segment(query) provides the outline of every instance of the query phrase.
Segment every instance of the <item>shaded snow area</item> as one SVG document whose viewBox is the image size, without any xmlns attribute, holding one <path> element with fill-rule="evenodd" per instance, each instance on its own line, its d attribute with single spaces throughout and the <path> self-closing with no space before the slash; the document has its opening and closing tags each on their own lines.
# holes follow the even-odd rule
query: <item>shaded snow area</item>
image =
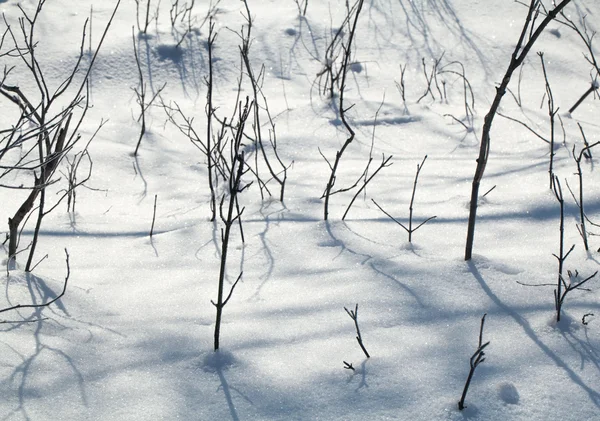
<svg viewBox="0 0 600 421">
<path fill-rule="evenodd" d="M 528 16 L 529 1 L 485 0 L 241 0 L 120 0 L 107 0 L 47 0 L 38 11 L 38 0 L 0 0 L 2 41 L 0 57 L 0 214 L 1 308 L 18 307 L 0 314 L 0 420 L 574 420 L 600 419 L 600 316 L 600 276 L 590 277 L 599 269 L 600 179 L 600 99 L 590 84 L 597 79 L 600 50 L 585 43 L 600 26 L 600 4 L 594 0 L 573 0 L 543 30 L 511 80 L 492 123 L 488 161 L 480 185 L 472 260 L 464 260 L 471 191 L 485 121 Z M 555 5 L 543 0 L 522 40 L 526 44 Z M 13 237 L 17 255 L 10 259 L 9 224 L 31 197 Z M 214 351 L 217 308 L 222 310 L 218 351 Z M 462 411 L 458 407 L 472 364 L 474 368 Z M 580 204 L 584 204 L 587 252 L 582 237 Z"/>
</svg>

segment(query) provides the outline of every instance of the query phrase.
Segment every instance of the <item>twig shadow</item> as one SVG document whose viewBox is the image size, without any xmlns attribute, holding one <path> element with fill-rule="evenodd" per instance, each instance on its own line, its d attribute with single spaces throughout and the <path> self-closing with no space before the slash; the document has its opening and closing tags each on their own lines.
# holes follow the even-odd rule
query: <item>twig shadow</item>
<svg viewBox="0 0 600 421">
<path fill-rule="evenodd" d="M 76 379 L 82 404 L 87 407 L 88 401 L 83 374 L 79 369 L 72 358 L 66 352 L 43 341 L 42 330 L 47 322 L 44 316 L 45 306 L 32 309 L 31 314 L 15 325 L 19 326 L 35 324 L 33 335 L 35 344 L 33 352 L 29 355 L 18 354 L 22 361 L 3 382 L 15 384 L 18 400 L 18 407 L 11 409 L 11 414 L 20 414 L 26 421 L 31 419 L 27 407 L 28 401 L 38 398 L 35 389 L 28 387 L 31 377 L 35 372 L 31 368 L 42 353 L 52 353 L 67 364 Z M 30 303 L 35 304 L 41 304 L 56 298 L 57 294 L 46 284 L 44 280 L 30 273 L 26 273 L 25 277 L 30 295 Z M 63 315 L 69 316 L 68 312 L 62 301 L 58 300 L 55 304 Z M 13 325 L 9 330 L 17 329 Z"/>
<path fill-rule="evenodd" d="M 236 392 L 239 396 L 252 405 L 255 405 L 248 397 L 235 387 L 230 385 L 226 378 L 225 373 L 228 369 L 235 365 L 235 359 L 231 353 L 226 351 L 219 350 L 206 355 L 203 366 L 204 371 L 213 372 L 217 374 L 219 378 L 220 384 L 216 391 L 222 390 L 224 394 L 225 398 L 231 417 L 232 421 L 239 421 L 239 415 L 233 399 L 232 391 Z"/>
</svg>

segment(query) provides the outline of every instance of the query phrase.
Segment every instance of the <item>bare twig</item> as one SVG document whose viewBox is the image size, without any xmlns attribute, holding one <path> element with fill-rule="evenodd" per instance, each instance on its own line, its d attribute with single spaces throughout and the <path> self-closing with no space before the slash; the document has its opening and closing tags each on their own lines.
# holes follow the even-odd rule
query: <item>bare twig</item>
<svg viewBox="0 0 600 421">
<path fill-rule="evenodd" d="M 575 146 L 573 146 L 572 155 L 577 167 L 577 172 L 575 173 L 578 177 L 579 189 L 579 197 L 577 200 L 567 181 L 567 186 L 579 210 L 579 222 L 578 229 L 583 241 L 585 250 L 589 251 L 588 238 L 587 240 L 588 234 L 586 227 L 586 220 L 588 220 L 584 207 L 584 197 L 583 174 L 581 163 L 583 157 L 591 156 L 591 149 L 599 144 L 600 144 L 600 141 L 591 145 L 587 144 L 587 140 L 585 140 L 586 146 L 580 150 L 578 154 L 576 154 Z"/>
<path fill-rule="evenodd" d="M 354 19 L 350 31 L 347 44 L 343 46 L 344 54 L 344 58 L 342 66 L 339 99 L 339 111 L 341 120 L 348 134 L 347 138 L 340 150 L 336 152 L 335 160 L 331 168 L 331 172 L 325 189 L 324 198 L 324 220 L 327 220 L 329 215 L 329 201 L 332 193 L 336 178 L 336 173 L 341 159 L 345 151 L 353 141 L 355 136 L 355 132 L 350 125 L 346 117 L 346 113 L 352 106 L 345 108 L 344 99 L 347 71 L 348 73 L 348 66 L 351 54 L 352 45 L 355 35 L 358 20 L 363 4 L 364 0 L 358 0 L 355 7 Z"/>
<path fill-rule="evenodd" d="M 476 368 L 480 364 L 485 361 L 485 354 L 484 350 L 490 343 L 490 341 L 483 343 L 483 332 L 486 314 L 482 316 L 480 327 L 478 346 L 476 350 L 470 359 L 470 370 L 462 394 L 461 398 L 458 404 L 458 408 L 462 411 L 466 407 L 464 404 L 469 387 Z"/>
<path fill-rule="evenodd" d="M 551 87 L 549 82 L 545 64 L 544 60 L 544 56 L 542 52 L 538 52 L 538 55 L 540 58 L 544 76 L 545 83 L 545 87 L 547 99 L 548 111 L 550 123 L 550 156 L 548 174 L 549 172 L 549 187 L 552 188 L 554 173 L 553 168 L 555 152 L 554 153 L 555 137 L 555 117 L 559 110 L 559 108 L 555 108 L 554 103 L 554 99 Z"/>
<path fill-rule="evenodd" d="M 429 217 L 415 227 L 413 229 L 413 214 L 414 202 L 418 180 L 419 175 L 422 168 L 427 158 L 426 154 L 423 160 L 420 164 L 417 164 L 417 170 L 415 176 L 410 204 L 409 205 L 409 223 L 408 228 L 403 224 L 393 217 L 380 206 L 376 201 L 372 199 L 373 203 L 387 216 L 403 228 L 408 234 L 408 241 L 412 243 L 412 233 L 431 220 L 436 218 L 436 216 Z"/>
<path fill-rule="evenodd" d="M 345 306 L 344 308 L 347 313 L 352 319 L 354 322 L 356 330 L 357 335 L 356 337 L 357 341 L 367 358 L 371 358 L 363 343 L 361 333 L 359 328 L 358 319 L 358 305 L 357 303 L 354 310 L 348 310 Z"/>
<path fill-rule="evenodd" d="M 157 194 L 155 194 L 153 210 L 153 214 L 151 227 L 149 235 L 150 239 L 151 237 L 152 239 L 153 233 L 155 222 L 156 213 L 157 203 Z"/>
<path fill-rule="evenodd" d="M 214 336 L 214 350 L 217 351 L 220 345 L 220 334 L 223 307 L 227 304 L 233 293 L 234 288 L 242 277 L 242 273 L 240 273 L 237 279 L 230 289 L 229 294 L 224 299 L 224 287 L 226 274 L 227 260 L 232 227 L 237 222 L 241 221 L 241 217 L 244 209 L 240 209 L 237 200 L 238 194 L 244 191 L 250 184 L 242 185 L 242 177 L 247 171 L 241 144 L 245 125 L 251 112 L 252 104 L 248 97 L 244 106 L 239 105 L 239 117 L 233 133 L 233 139 L 231 143 L 230 159 L 227 195 L 228 195 L 227 205 L 225 202 L 226 196 L 222 196 L 219 208 L 220 217 L 223 224 L 221 231 L 221 256 L 218 286 L 217 302 L 212 302 L 216 309 L 216 316 Z M 223 211 L 227 209 L 226 213 Z"/>
</svg>

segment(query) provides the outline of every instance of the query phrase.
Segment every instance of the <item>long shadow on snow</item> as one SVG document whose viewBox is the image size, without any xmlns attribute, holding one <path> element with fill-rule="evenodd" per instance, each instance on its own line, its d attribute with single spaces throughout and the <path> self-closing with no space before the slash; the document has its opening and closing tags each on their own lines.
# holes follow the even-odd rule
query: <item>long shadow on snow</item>
<svg viewBox="0 0 600 421">
<path fill-rule="evenodd" d="M 276 224 L 283 220 L 283 216 L 280 209 L 274 211 L 266 215 L 265 212 L 268 208 L 270 204 L 275 202 L 270 202 L 265 206 L 264 202 L 261 206 L 260 213 L 263 217 L 264 225 L 265 223 L 264 230 L 258 234 L 262 245 L 262 250 L 266 260 L 266 268 L 264 273 L 259 278 L 261 282 L 254 293 L 251 298 L 256 299 L 260 299 L 260 294 L 262 289 L 271 278 L 275 263 L 272 251 L 269 245 L 267 237 L 271 224 L 271 215 L 277 215 L 276 220 Z M 284 211 L 286 209 L 285 205 L 281 203 Z"/>
<path fill-rule="evenodd" d="M 124 237 L 131 237 L 135 238 L 140 237 L 145 237 L 149 235 L 149 230 L 139 231 L 106 232 L 89 232 L 79 231 L 75 232 L 69 231 L 47 230 L 40 230 L 40 235 L 54 237 L 80 237 L 101 238 Z M 165 230 L 161 231 L 154 231 L 154 235 L 162 234 L 170 232 L 172 230 Z M 23 234 L 28 235 L 33 235 L 33 231 L 24 229 Z"/>
<path fill-rule="evenodd" d="M 581 363 L 580 368 L 582 371 L 585 367 L 585 362 L 588 361 L 595 367 L 598 372 L 600 372 L 600 351 L 595 343 L 594 345 L 589 338 L 587 326 L 584 326 L 585 330 L 585 340 L 579 338 L 570 331 L 565 331 L 561 332 L 564 338 L 572 348 L 575 351 L 580 355 Z"/>
<path fill-rule="evenodd" d="M 231 394 L 230 387 L 224 374 L 224 371 L 222 367 L 218 367 L 216 370 L 220 380 L 221 384 L 220 389 L 222 389 L 233 421 L 239 421 L 239 419 L 235 405 Z"/>
<path fill-rule="evenodd" d="M 447 0 L 429 0 L 426 2 L 416 2 L 409 0 L 407 6 L 404 0 L 400 0 L 400 5 L 405 15 L 406 29 L 406 35 L 409 39 L 412 45 L 418 48 L 421 44 L 417 38 L 421 37 L 427 54 L 431 57 L 437 57 L 444 49 L 440 41 L 434 38 L 431 34 L 431 25 L 427 20 L 427 6 L 431 6 L 431 10 L 437 15 L 439 22 L 443 25 L 465 46 L 467 51 L 473 52 L 478 58 L 487 77 L 490 78 L 490 69 L 483 53 L 477 46 L 471 34 L 464 26 L 453 7 L 449 4 Z M 416 34 L 412 35 L 415 30 Z"/>
<path fill-rule="evenodd" d="M 559 220 L 559 209 L 557 204 L 549 204 L 538 205 L 529 209 L 524 208 L 517 211 L 508 211 L 496 212 L 489 214 L 485 214 L 485 205 L 480 205 L 478 212 L 478 221 L 504 221 L 508 220 L 519 221 L 536 221 Z M 463 217 L 446 217 L 438 215 L 435 220 L 430 222 L 432 225 L 444 223 L 467 223 L 467 214 Z M 587 214 L 592 216 L 600 212 L 600 201 L 589 201 L 585 203 L 585 209 Z M 567 205 L 565 209 L 565 217 L 578 218 L 578 209 L 573 205 L 571 206 Z M 393 222 L 385 218 L 361 218 L 365 221 L 382 222 L 393 224 Z M 397 218 L 400 222 L 404 222 L 408 223 L 408 220 L 404 218 Z"/>
<path fill-rule="evenodd" d="M 467 262 L 468 267 L 470 271 L 481 286 L 484 291 L 494 303 L 516 321 L 530 338 L 554 363 L 566 373 L 573 382 L 586 392 L 595 405 L 600 409 L 600 393 L 590 387 L 557 355 L 545 344 L 538 338 L 528 321 L 503 302 L 490 288 L 479 271 L 475 263 L 472 260 Z"/>
<path fill-rule="evenodd" d="M 79 388 L 82 404 L 87 407 L 88 402 L 83 375 L 69 355 L 61 349 L 51 346 L 43 342 L 42 331 L 45 323 L 44 310 L 48 309 L 44 307 L 32 308 L 32 313 L 17 325 L 31 324 L 35 325 L 34 333 L 35 349 L 31 355 L 27 356 L 21 355 L 22 363 L 15 367 L 12 374 L 2 383 L 12 390 L 11 383 L 15 383 L 18 396 L 18 406 L 12 410 L 12 414 L 20 414 L 26 420 L 31 420 L 27 408 L 27 401 L 30 396 L 34 400 L 40 397 L 34 386 L 28 387 L 28 382 L 32 380 L 32 366 L 44 352 L 53 354 L 65 361 L 72 371 L 76 379 Z M 57 294 L 48 286 L 44 280 L 30 273 L 26 273 L 26 280 L 32 304 L 43 304 L 56 298 Z M 65 315 L 69 314 L 60 299 L 55 303 Z M 55 392 L 57 386 L 52 386 L 43 390 Z"/>
<path fill-rule="evenodd" d="M 332 241 L 332 243 L 325 245 L 329 247 L 340 247 L 340 251 L 339 256 L 345 251 L 356 256 L 361 256 L 365 259 L 361 260 L 361 265 L 368 264 L 375 273 L 391 281 L 407 293 L 417 302 L 420 307 L 425 308 L 426 306 L 417 294 L 407 285 L 401 282 L 391 273 L 386 272 L 380 265 L 386 262 L 381 262 L 374 256 L 364 253 L 360 253 L 350 248 L 334 234 L 331 222 L 328 220 L 324 222 L 327 233 Z M 346 222 L 342 221 L 341 224 L 343 224 L 346 229 L 356 235 L 358 235 L 348 228 Z"/>
<path fill-rule="evenodd" d="M 245 395 L 236 388 L 230 385 L 225 375 L 225 371 L 235 364 L 235 359 L 232 354 L 226 351 L 218 350 L 220 351 L 211 352 L 204 357 L 203 366 L 203 371 L 217 374 L 219 379 L 220 384 L 217 391 L 222 390 L 225 398 L 226 404 L 232 420 L 237 421 L 240 419 L 232 395 L 232 390 L 237 393 L 249 403 L 253 406 L 253 402 Z"/>
<path fill-rule="evenodd" d="M 139 174 L 143 184 L 143 188 L 139 196 L 138 204 L 139 204 L 144 200 L 147 195 L 148 188 L 148 184 L 147 181 L 144 176 L 139 162 L 139 156 L 135 156 L 134 159 L 134 164 L 133 164 L 135 171 L 136 176 Z"/>
<path fill-rule="evenodd" d="M 477 46 L 473 39 L 473 35 L 465 28 L 453 7 L 447 0 L 429 0 L 428 2 L 436 13 L 442 23 L 460 40 L 462 45 L 464 45 L 466 50 L 474 52 L 480 62 L 487 77 L 491 76 L 489 67 L 486 60 L 485 55 Z"/>
</svg>

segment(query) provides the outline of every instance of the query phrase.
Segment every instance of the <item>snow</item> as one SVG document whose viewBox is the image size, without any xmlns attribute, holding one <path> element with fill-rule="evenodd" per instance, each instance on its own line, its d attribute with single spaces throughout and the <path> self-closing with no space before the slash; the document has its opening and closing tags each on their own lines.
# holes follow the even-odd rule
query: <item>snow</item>
<svg viewBox="0 0 600 421">
<path fill-rule="evenodd" d="M 508 420 L 597 420 L 600 407 L 600 326 L 597 318 L 581 323 L 584 314 L 600 314 L 598 278 L 566 297 L 561 323 L 555 323 L 553 287 L 519 285 L 556 283 L 560 208 L 548 185 L 549 146 L 523 127 L 498 115 L 494 121 L 490 156 L 481 187 L 482 194 L 496 186 L 479 204 L 473 260 L 463 261 L 469 200 L 483 120 L 519 35 L 527 9 L 518 3 L 499 0 L 366 1 L 359 19 L 345 97 L 348 119 L 357 136 L 341 160 L 336 187 L 351 185 L 362 173 L 373 148 L 372 172 L 383 156 L 393 155 L 393 165 L 381 171 L 358 198 L 345 221 L 340 219 L 354 193 L 331 196 L 329 220 L 323 221 L 323 193 L 330 171 L 321 153 L 331 161 L 348 137 L 337 112 L 340 104 L 320 95 L 314 83 L 328 44 L 346 14 L 344 0 L 310 1 L 304 18 L 292 0 L 249 0 L 253 23 L 250 55 L 255 73 L 264 65 L 263 91 L 276 124 L 278 149 L 284 163 L 291 163 L 283 204 L 272 182 L 273 197 L 262 199 L 256 182 L 240 195 L 245 244 L 236 227 L 231 237 L 226 290 L 243 270 L 243 276 L 224 309 L 220 351 L 212 349 L 220 258 L 220 221 L 211 223 L 206 158 L 169 121 L 158 99 L 147 113 L 148 130 L 136 158 L 132 156 L 140 130 L 135 92 L 139 80 L 132 44 L 132 26 L 136 25 L 135 1 L 123 0 L 91 74 L 91 106 L 81 127 L 82 149 L 103 119 L 107 121 L 88 148 L 94 163 L 92 179 L 78 190 L 76 214 L 68 213 L 63 203 L 43 220 L 35 261 L 49 255 L 30 273 L 24 273 L 27 252 L 17 256 L 17 268 L 3 273 L 0 307 L 52 300 L 62 289 L 66 273 L 64 248 L 69 249 L 71 274 L 65 296 L 48 307 L 2 313 L 0 348 L 0 420 Z M 550 135 L 544 81 L 537 51 L 543 51 L 550 82 L 566 135 L 557 123 L 555 166 L 566 200 L 565 247 L 576 244 L 564 267 L 588 277 L 598 269 L 598 238 L 592 236 L 587 254 L 576 228 L 579 213 L 564 180 L 577 192 L 576 166 L 570 150 L 583 147 L 579 122 L 590 144 L 600 140 L 598 96 L 589 96 L 571 116 L 566 112 L 590 86 L 590 67 L 583 56 L 586 48 L 572 30 L 553 21 L 525 61 L 521 85 L 522 109 L 508 93 L 503 99 L 501 113 L 520 119 L 546 138 Z M 134 32 L 150 96 L 167 82 L 161 97 L 193 116 L 198 134 L 205 134 L 208 8 L 217 3 L 214 95 L 218 117 L 230 117 L 238 94 L 240 30 L 245 21 L 242 1 L 198 2 L 191 11 L 196 23 L 178 48 L 183 26 L 174 33 L 169 20 L 170 2 L 163 0 L 157 20 L 150 23 L 147 35 Z M 37 54 L 50 85 L 55 89 L 72 69 L 78 54 L 84 22 L 92 14 L 92 53 L 116 2 L 54 0 L 44 5 L 36 31 Z M 437 76 L 446 82 L 447 100 L 419 98 L 426 89 L 422 58 L 429 72 L 443 53 L 441 65 L 461 61 L 475 97 L 473 130 L 466 130 L 446 113 L 466 123 L 462 80 L 451 75 Z M 592 221 L 597 221 L 600 205 L 596 159 L 583 163 L 586 209 Z M 413 204 L 415 223 L 436 215 L 407 241 L 407 233 L 377 209 L 371 198 L 401 222 L 407 223 L 416 167 L 426 155 Z M 469 370 L 469 358 L 476 351 L 482 314 L 487 314 L 483 339 L 489 342 L 485 360 L 475 371 L 463 412 L 457 407 Z M 565 10 L 574 21 L 586 13 L 588 27 L 596 29 L 600 10 L 594 0 L 578 0 Z M 0 222 L 13 215 L 28 191 L 0 188 Z M 0 65 L 18 65 L 6 81 L 32 93 L 36 89 L 21 61 L 4 56 Z M 361 336 L 372 358 L 366 359 L 357 342 L 354 323 L 344 310 L 358 304 Z M 13 104 L 1 97 L 0 129 L 12 126 L 17 116 Z M 0 8 L 14 30 L 21 14 L 14 0 L 5 0 Z M 31 185 L 31 174 L 11 175 L 0 184 Z M 406 105 L 395 86 L 406 63 Z M 35 224 L 33 216 L 23 231 L 21 246 L 29 244 Z M 155 195 L 158 203 L 153 238 L 149 237 Z M 3 267 L 8 260 L 6 243 L 0 252 Z M 37 2 L 24 0 L 22 7 L 31 12 Z M 518 71 L 509 88 L 517 93 Z M 242 96 L 252 95 L 245 78 Z M 356 370 L 343 369 L 345 360 Z"/>
</svg>

